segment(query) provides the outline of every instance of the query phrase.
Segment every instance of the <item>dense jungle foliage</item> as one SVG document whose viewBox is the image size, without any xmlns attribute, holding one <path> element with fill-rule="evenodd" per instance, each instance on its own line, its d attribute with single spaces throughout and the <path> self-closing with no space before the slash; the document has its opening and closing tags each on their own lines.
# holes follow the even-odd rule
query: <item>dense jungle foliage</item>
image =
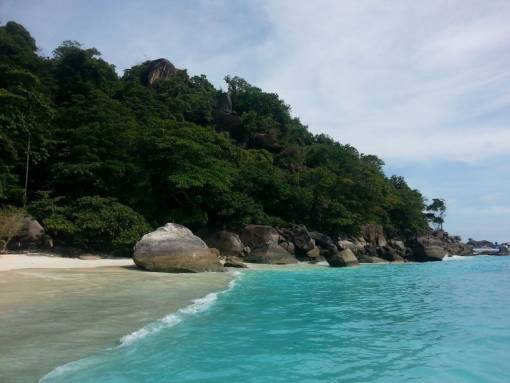
<svg viewBox="0 0 510 383">
<path fill-rule="evenodd" d="M 355 235 L 363 223 L 381 223 L 389 236 L 408 237 L 427 228 L 424 199 L 418 191 L 410 188 L 401 176 L 385 177 L 382 161 L 375 156 L 359 153 L 353 146 L 340 144 L 324 134 L 314 135 L 290 112 L 290 108 L 276 94 L 267 93 L 237 77 L 225 77 L 233 108 L 233 114 L 241 121 L 235 132 L 224 129 L 215 117 L 215 108 L 223 92 L 217 89 L 203 76 L 189 76 L 185 69 L 149 87 L 144 77 L 150 61 L 134 67 L 119 77 L 113 65 L 104 61 L 96 49 L 86 49 L 76 42 L 65 41 L 49 58 L 39 57 L 34 39 L 24 27 L 12 21 L 0 27 L 0 206 L 26 206 L 56 240 L 64 243 L 109 250 L 129 247 L 150 228 L 171 221 L 181 223 L 195 229 L 205 226 L 235 228 L 252 222 L 281 226 L 291 223 L 302 223 L 313 229 L 336 235 Z M 266 149 L 255 143 L 258 137 L 270 142 Z M 28 162 L 28 172 L 26 194 L 24 185 Z"/>
</svg>

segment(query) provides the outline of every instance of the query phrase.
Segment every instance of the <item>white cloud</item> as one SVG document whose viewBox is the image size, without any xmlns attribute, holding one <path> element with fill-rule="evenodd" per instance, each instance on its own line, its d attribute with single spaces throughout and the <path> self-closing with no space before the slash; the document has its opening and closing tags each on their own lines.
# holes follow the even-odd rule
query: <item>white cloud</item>
<svg viewBox="0 0 510 383">
<path fill-rule="evenodd" d="M 276 91 L 286 99 L 306 124 L 315 132 L 326 132 L 343 142 L 351 143 L 363 151 L 377 154 L 384 158 L 411 161 L 438 158 L 460 161 L 469 161 L 507 153 L 510 142 L 509 111 L 502 117 L 500 112 L 510 105 L 510 3 L 460 0 L 423 2 L 337 1 L 304 2 L 267 0 L 264 5 L 275 29 L 270 42 L 256 53 L 268 56 L 268 63 L 260 77 L 261 86 Z"/>
</svg>

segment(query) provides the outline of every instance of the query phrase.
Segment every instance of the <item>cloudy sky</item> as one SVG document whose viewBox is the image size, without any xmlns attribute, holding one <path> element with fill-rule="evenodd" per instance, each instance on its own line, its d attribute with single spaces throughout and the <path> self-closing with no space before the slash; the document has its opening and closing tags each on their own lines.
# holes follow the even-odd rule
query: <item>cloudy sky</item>
<svg viewBox="0 0 510 383">
<path fill-rule="evenodd" d="M 267 91 L 277 92 L 293 108 L 293 112 L 315 133 L 325 132 L 343 143 L 350 143 L 365 153 L 376 154 L 386 161 L 386 173 L 403 175 L 413 187 L 420 189 L 428 198 L 444 197 L 448 205 L 447 230 L 470 238 L 510 241 L 510 4 L 509 0 L 431 0 L 425 1 L 381 0 L 255 0 L 251 1 L 231 0 L 139 0 L 0 0 L 0 22 L 15 20 L 25 25 L 36 39 L 42 55 L 48 55 L 64 40 L 76 40 L 88 47 L 98 47 L 106 60 L 116 65 L 119 72 L 144 60 L 164 57 L 193 74 L 205 74 L 218 87 L 224 87 L 223 76 L 235 73 Z"/>
</svg>

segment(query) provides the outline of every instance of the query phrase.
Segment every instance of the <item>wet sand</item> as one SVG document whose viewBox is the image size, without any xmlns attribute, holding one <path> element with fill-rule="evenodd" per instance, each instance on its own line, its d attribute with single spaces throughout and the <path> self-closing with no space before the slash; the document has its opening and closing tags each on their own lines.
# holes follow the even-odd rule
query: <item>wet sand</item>
<svg viewBox="0 0 510 383">
<path fill-rule="evenodd" d="M 117 345 L 121 337 L 187 305 L 193 300 L 212 292 L 224 290 L 233 277 L 231 273 L 174 274 L 144 272 L 130 266 L 62 269 L 24 269 L 0 272 L 0 383 L 25 383 L 36 382 L 44 375 L 58 366 L 84 357 L 105 348 Z"/>
</svg>

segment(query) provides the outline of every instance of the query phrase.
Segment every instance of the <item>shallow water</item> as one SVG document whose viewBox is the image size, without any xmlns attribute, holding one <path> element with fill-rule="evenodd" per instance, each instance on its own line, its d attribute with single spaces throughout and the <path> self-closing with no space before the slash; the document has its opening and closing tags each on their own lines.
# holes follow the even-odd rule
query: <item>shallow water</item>
<svg viewBox="0 0 510 383">
<path fill-rule="evenodd" d="M 191 300 L 202 297 L 212 291 L 220 291 L 225 289 L 232 277 L 229 273 L 173 274 L 143 272 L 136 269 L 113 267 L 90 269 L 40 269 L 0 272 L 0 383 L 33 383 L 56 367 L 118 344 L 121 337 L 189 304 Z"/>
<path fill-rule="evenodd" d="M 477 257 L 464 260 L 422 264 L 382 265 L 343 269 L 298 269 L 247 271 L 230 291 L 220 295 L 215 303 L 204 305 L 208 310 L 197 310 L 181 316 L 181 321 L 167 323 L 123 346 L 109 349 L 60 368 L 48 375 L 42 382 L 52 383 L 201 382 L 509 382 L 510 375 L 510 257 Z"/>
</svg>

